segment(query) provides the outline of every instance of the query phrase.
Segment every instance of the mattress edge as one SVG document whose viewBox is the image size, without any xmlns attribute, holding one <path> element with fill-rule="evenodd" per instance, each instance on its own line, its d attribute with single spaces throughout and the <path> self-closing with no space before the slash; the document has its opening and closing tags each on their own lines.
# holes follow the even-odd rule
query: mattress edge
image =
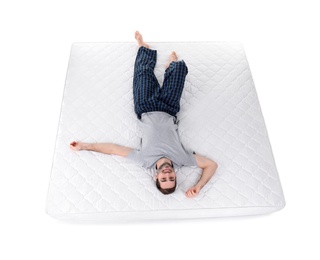
<svg viewBox="0 0 320 260">
<path fill-rule="evenodd" d="M 261 118 L 263 122 L 264 128 L 266 132 L 266 135 L 270 153 L 272 158 L 274 169 L 275 167 L 275 174 L 278 179 L 279 184 L 281 192 L 281 196 L 285 206 L 285 200 L 283 187 L 278 170 L 277 165 L 274 154 L 272 144 L 271 146 L 271 142 L 270 137 L 265 118 L 264 113 L 262 110 L 262 109 L 259 96 L 258 91 L 256 87 L 255 82 L 253 78 L 253 75 L 251 71 L 251 67 L 249 64 L 247 53 L 246 53 L 244 44 L 242 44 L 242 50 L 244 54 L 244 58 L 246 62 L 247 69 L 249 70 L 253 86 L 253 91 L 254 91 L 257 98 L 256 101 L 259 107 Z"/>
<path fill-rule="evenodd" d="M 244 44 L 240 41 L 148 41 L 149 44 L 184 44 L 188 43 L 193 44 L 205 44 L 203 43 L 210 44 L 214 44 L 212 43 L 219 44 L 227 44 L 225 43 L 232 44 L 238 44 L 244 47 Z M 136 41 L 98 41 L 94 42 L 72 42 L 71 44 L 72 48 L 74 45 L 87 44 L 137 44 Z"/>
<path fill-rule="evenodd" d="M 94 213 L 75 213 L 59 214 L 51 212 L 46 207 L 46 213 L 50 216 L 54 218 L 59 220 L 74 221 L 127 221 L 144 220 L 187 219 L 219 218 L 220 217 L 233 217 L 246 216 L 259 215 L 270 214 L 282 210 L 285 206 L 285 202 L 283 205 L 275 206 L 244 207 L 230 208 L 203 209 L 173 210 L 142 211 L 136 212 L 126 212 Z"/>
<path fill-rule="evenodd" d="M 60 127 L 61 123 L 62 114 L 63 114 L 64 99 L 66 91 L 66 85 L 67 83 L 70 66 L 71 59 L 73 47 L 73 44 L 70 48 L 68 60 L 67 65 L 67 70 L 65 76 L 64 85 L 62 93 L 59 115 L 58 124 L 56 129 L 56 133 L 55 140 L 54 148 L 52 156 L 50 173 L 49 178 L 47 191 L 46 200 L 46 206 L 45 204 L 46 211 L 48 210 L 48 206 L 50 198 L 50 190 L 52 174 L 54 167 L 55 160 L 57 149 L 57 145 L 59 134 Z"/>
</svg>

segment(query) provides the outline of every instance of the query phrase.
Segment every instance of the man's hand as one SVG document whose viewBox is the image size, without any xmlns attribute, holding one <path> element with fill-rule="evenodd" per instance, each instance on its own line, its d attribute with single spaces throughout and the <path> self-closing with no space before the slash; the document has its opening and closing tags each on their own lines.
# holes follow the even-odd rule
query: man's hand
<svg viewBox="0 0 320 260">
<path fill-rule="evenodd" d="M 79 151 L 84 149 L 83 145 L 84 147 L 83 143 L 79 142 L 76 142 L 74 141 L 70 143 L 70 148 L 75 151 Z"/>
<path fill-rule="evenodd" d="M 108 154 L 116 155 L 125 157 L 134 149 L 126 147 L 110 143 L 86 143 L 74 141 L 70 143 L 70 148 L 75 151 L 85 150 L 90 151 Z"/>
<path fill-rule="evenodd" d="M 189 198 L 192 198 L 197 196 L 199 193 L 201 188 L 199 187 L 201 186 L 196 186 L 198 185 L 194 186 L 187 190 L 189 191 L 186 192 L 186 196 Z"/>
<path fill-rule="evenodd" d="M 214 174 L 218 166 L 216 162 L 205 157 L 199 155 L 195 155 L 195 157 L 198 167 L 202 169 L 202 173 L 201 177 L 196 185 L 192 187 L 185 193 L 188 198 L 192 198 L 197 196 L 201 190 L 211 178 Z"/>
</svg>

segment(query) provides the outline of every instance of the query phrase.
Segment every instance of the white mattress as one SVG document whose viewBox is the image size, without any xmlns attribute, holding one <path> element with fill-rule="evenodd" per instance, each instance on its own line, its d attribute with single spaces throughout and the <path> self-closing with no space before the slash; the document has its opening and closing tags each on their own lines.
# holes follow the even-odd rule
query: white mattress
<svg viewBox="0 0 320 260">
<path fill-rule="evenodd" d="M 166 63 L 173 49 L 185 61 L 189 69 L 181 102 L 181 110 L 178 114 L 180 138 L 185 148 L 212 159 L 218 163 L 219 167 L 212 179 L 201 191 L 198 197 L 192 199 L 185 197 L 185 191 L 196 183 L 201 173 L 200 169 L 192 168 L 183 168 L 177 172 L 177 191 L 170 195 L 164 195 L 157 190 L 152 177 L 154 173 L 141 168 L 125 158 L 85 151 L 75 152 L 69 149 L 69 143 L 74 140 L 88 142 L 110 142 L 134 148 L 140 145 L 140 135 L 134 110 L 132 88 L 134 62 L 138 47 L 135 43 L 76 43 L 72 46 L 65 86 L 52 169 L 48 191 L 46 212 L 57 219 L 80 220 L 124 220 L 149 219 L 201 218 L 263 214 L 280 210 L 285 206 L 285 202 L 260 106 L 250 71 L 242 45 L 236 42 L 200 42 L 162 43 L 150 43 L 151 47 L 158 50 L 158 59 L 155 71 L 161 86 Z"/>
</svg>

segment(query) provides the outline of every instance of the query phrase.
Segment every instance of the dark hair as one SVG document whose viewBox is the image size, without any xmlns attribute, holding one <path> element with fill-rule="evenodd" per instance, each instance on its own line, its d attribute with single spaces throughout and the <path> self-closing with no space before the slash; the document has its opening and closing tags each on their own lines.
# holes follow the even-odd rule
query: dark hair
<svg viewBox="0 0 320 260">
<path fill-rule="evenodd" d="M 165 195 L 166 195 L 170 194 L 174 192 L 176 188 L 176 181 L 175 179 L 175 183 L 174 187 L 165 189 L 161 188 L 160 183 L 158 179 L 156 179 L 156 185 L 159 190 L 160 191 Z"/>
</svg>

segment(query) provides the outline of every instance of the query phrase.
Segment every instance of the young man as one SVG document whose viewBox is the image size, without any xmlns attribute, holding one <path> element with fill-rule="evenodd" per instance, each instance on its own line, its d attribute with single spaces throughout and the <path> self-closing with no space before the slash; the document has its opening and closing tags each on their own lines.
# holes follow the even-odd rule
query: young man
<svg viewBox="0 0 320 260">
<path fill-rule="evenodd" d="M 157 188 L 164 194 L 169 194 L 175 191 L 176 185 L 176 174 L 173 168 L 178 168 L 184 166 L 197 166 L 203 170 L 202 175 L 197 184 L 186 191 L 186 196 L 190 198 L 197 196 L 202 188 L 211 178 L 214 174 L 218 166 L 216 162 L 205 157 L 186 151 L 180 141 L 178 134 L 178 130 L 176 116 L 180 109 L 180 100 L 184 86 L 185 78 L 188 72 L 188 69 L 184 61 L 179 61 L 175 52 L 171 53 L 165 72 L 163 85 L 161 88 L 154 74 L 154 69 L 156 64 L 157 50 L 151 50 L 149 45 L 144 42 L 141 34 L 136 31 L 135 35 L 139 48 L 135 62 L 134 73 L 133 86 L 134 108 L 138 118 L 143 135 L 140 149 L 134 149 L 109 143 L 93 143 L 71 142 L 70 148 L 76 151 L 85 150 L 126 157 L 132 160 L 140 166 L 146 168 L 157 168 L 157 173 L 155 177 Z"/>
</svg>

